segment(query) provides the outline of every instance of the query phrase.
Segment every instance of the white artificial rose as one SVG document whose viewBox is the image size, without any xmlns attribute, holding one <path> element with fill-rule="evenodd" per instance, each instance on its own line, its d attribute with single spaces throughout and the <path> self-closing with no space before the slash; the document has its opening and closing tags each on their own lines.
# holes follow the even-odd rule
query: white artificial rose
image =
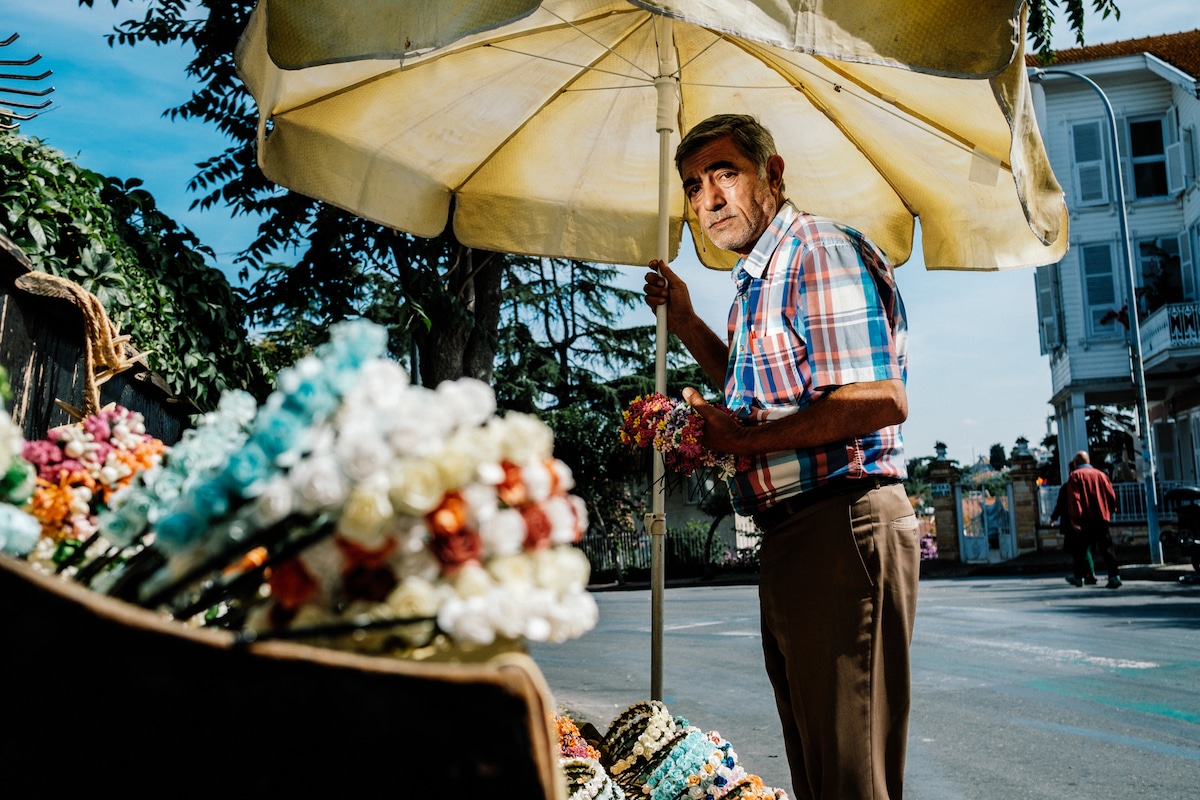
<svg viewBox="0 0 1200 800">
<path fill-rule="evenodd" d="M 387 408 L 394 405 L 396 399 L 409 389 L 410 383 L 407 372 L 396 362 L 386 359 L 373 359 L 364 364 L 360 371 L 358 382 L 346 399 L 355 406 L 377 408 Z"/>
<path fill-rule="evenodd" d="M 426 460 L 414 459 L 404 459 L 393 464 L 389 477 L 389 496 L 395 506 L 401 511 L 418 516 L 422 516 L 434 510 L 441 502 L 446 490 L 436 465 Z"/>
<path fill-rule="evenodd" d="M 432 617 L 436 615 L 441 601 L 440 593 L 433 583 L 419 576 L 413 576 L 403 580 L 388 596 L 386 604 L 395 617 L 402 619 Z"/>
<path fill-rule="evenodd" d="M 533 562 L 529 555 L 522 553 L 494 558 L 487 562 L 487 568 L 498 584 L 513 590 L 519 590 L 533 587 L 534 581 L 534 571 Z"/>
<path fill-rule="evenodd" d="M 436 388 L 437 401 L 450 410 L 459 427 L 476 427 L 482 425 L 495 413 L 496 405 L 494 392 L 490 385 L 474 378 L 462 378 L 444 382 Z"/>
<path fill-rule="evenodd" d="M 460 493 L 469 508 L 469 516 L 479 524 L 485 524 L 494 518 L 500 510 L 496 493 L 494 486 L 480 483 L 470 483 L 460 488 Z"/>
<path fill-rule="evenodd" d="M 489 611 L 489 622 L 492 627 L 499 635 L 512 639 L 517 639 L 524 635 L 527 611 L 522 594 L 503 587 L 496 587 L 487 595 L 487 604 Z"/>
<path fill-rule="evenodd" d="M 456 433 L 449 438 L 441 449 L 430 457 L 438 469 L 443 485 L 449 488 L 459 488 L 465 486 L 475 480 L 479 461 L 470 441 Z"/>
<path fill-rule="evenodd" d="M 587 532 L 589 524 L 589 513 L 586 503 L 581 497 L 574 495 L 569 495 L 568 498 L 575 512 L 577 528 L 580 536 Z"/>
<path fill-rule="evenodd" d="M 481 483 L 490 486 L 497 486 L 503 483 L 506 478 L 506 473 L 498 458 L 494 460 L 490 459 L 481 461 L 477 469 L 477 480 Z"/>
<path fill-rule="evenodd" d="M 504 456 L 505 446 L 505 432 L 502 419 L 493 417 L 483 425 L 471 428 L 463 428 L 456 431 L 454 436 L 468 442 L 478 461 L 481 465 L 491 463 L 498 465 Z"/>
<path fill-rule="evenodd" d="M 529 502 L 538 504 L 550 496 L 553 486 L 553 476 L 544 461 L 530 461 L 520 464 L 522 480 L 526 488 Z"/>
<path fill-rule="evenodd" d="M 400 397 L 385 418 L 385 438 L 397 456 L 424 457 L 439 449 L 452 426 L 445 411 L 432 406 L 434 400 L 432 392 L 422 387 L 412 387 Z"/>
<path fill-rule="evenodd" d="M 570 546 L 560 546 L 531 553 L 536 586 L 543 587 L 559 595 L 585 587 L 590 573 L 590 565 L 585 554 L 578 549 Z"/>
<path fill-rule="evenodd" d="M 568 492 L 575 487 L 575 483 L 572 470 L 567 464 L 558 459 L 552 459 L 548 466 L 552 471 L 556 479 L 558 492 Z"/>
<path fill-rule="evenodd" d="M 523 596 L 525 604 L 525 615 L 523 636 L 531 641 L 540 642 L 546 641 L 551 633 L 551 627 L 549 617 L 555 605 L 555 599 L 552 593 L 544 589 L 533 589 Z"/>
<path fill-rule="evenodd" d="M 567 496 L 555 495 L 548 498 L 540 505 L 550 524 L 551 530 L 550 540 L 554 544 L 570 544 L 578 540 L 579 530 L 576 509 Z"/>
<path fill-rule="evenodd" d="M 318 453 L 307 459 L 301 461 L 289 472 L 289 480 L 295 492 L 298 510 L 307 514 L 316 514 L 339 507 L 344 501 L 349 489 L 349 483 L 336 460 L 329 453 Z"/>
<path fill-rule="evenodd" d="M 441 564 L 423 541 L 417 541 L 416 549 L 412 549 L 413 537 L 401 541 L 401 546 L 390 562 L 398 579 L 403 581 L 416 577 L 432 582 L 436 581 L 441 572 Z"/>
<path fill-rule="evenodd" d="M 483 596 L 464 599 L 453 597 L 444 602 L 438 613 L 438 626 L 448 633 L 455 641 L 468 644 L 489 645 L 495 640 L 495 633 L 488 620 L 487 603 Z"/>
<path fill-rule="evenodd" d="M 252 522 L 258 527 L 267 528 L 282 520 L 292 512 L 295 506 L 294 491 L 287 478 L 281 475 L 276 475 L 264 483 L 258 496 L 254 498 L 250 513 Z"/>
<path fill-rule="evenodd" d="M 526 524 L 520 512 L 514 509 L 500 509 L 486 521 L 479 521 L 478 532 L 484 548 L 484 557 L 500 558 L 522 552 L 526 532 Z"/>
<path fill-rule="evenodd" d="M 391 523 L 393 515 L 393 508 L 388 496 L 386 484 L 381 481 L 368 481 L 354 487 L 348 494 L 339 519 L 338 530 L 349 539 L 369 548 L 377 548 L 383 543 L 384 533 Z"/>
<path fill-rule="evenodd" d="M 510 412 L 497 421 L 499 429 L 502 433 L 502 458 L 517 464 L 548 459 L 552 456 L 553 446 L 553 433 L 547 425 L 535 416 L 514 412 Z"/>
<path fill-rule="evenodd" d="M 393 458 L 393 452 L 390 446 L 380 433 L 379 427 L 367 418 L 360 417 L 343 425 L 338 433 L 335 451 L 345 473 L 354 481 L 366 481 L 379 474 L 385 474 Z"/>
<path fill-rule="evenodd" d="M 484 568 L 475 563 L 467 563 L 462 566 L 454 577 L 453 582 L 454 589 L 458 596 L 463 598 L 480 597 L 485 596 L 494 585 L 493 581 Z"/>
</svg>

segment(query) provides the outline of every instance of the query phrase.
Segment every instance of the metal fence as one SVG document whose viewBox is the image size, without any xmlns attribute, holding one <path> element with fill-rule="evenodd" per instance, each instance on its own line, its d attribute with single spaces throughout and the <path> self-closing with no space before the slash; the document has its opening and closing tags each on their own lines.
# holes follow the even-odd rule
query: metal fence
<svg viewBox="0 0 1200 800">
<path fill-rule="evenodd" d="M 649 569 L 651 560 L 650 549 L 650 536 L 641 530 L 608 532 L 599 532 L 593 525 L 585 535 L 579 545 L 588 557 L 593 573 L 603 573 L 614 572 L 621 575 L 630 570 Z"/>
<path fill-rule="evenodd" d="M 1146 499 L 1144 482 L 1122 482 L 1112 484 L 1116 495 L 1116 503 L 1112 518 L 1112 522 L 1131 523 L 1146 521 Z M 1168 521 L 1176 521 L 1178 512 L 1178 502 L 1164 501 L 1164 495 L 1172 489 L 1185 485 L 1179 481 L 1163 481 L 1156 484 L 1156 507 L 1159 520 Z M 1039 517 L 1042 525 L 1051 525 L 1050 517 L 1055 505 L 1060 486 L 1039 486 Z"/>
<path fill-rule="evenodd" d="M 735 542 L 731 547 L 724 537 L 716 536 L 710 546 L 708 539 L 708 522 L 690 523 L 680 528 L 668 528 L 664 544 L 667 570 L 702 570 L 707 564 L 734 571 L 756 568 L 757 552 L 762 533 L 751 522 L 748 529 L 742 530 L 742 518 L 734 520 L 736 529 Z M 592 528 L 585 535 L 578 545 L 588 557 L 593 575 L 623 575 L 641 570 L 649 570 L 651 565 L 651 537 L 641 530 L 604 533 Z"/>
</svg>

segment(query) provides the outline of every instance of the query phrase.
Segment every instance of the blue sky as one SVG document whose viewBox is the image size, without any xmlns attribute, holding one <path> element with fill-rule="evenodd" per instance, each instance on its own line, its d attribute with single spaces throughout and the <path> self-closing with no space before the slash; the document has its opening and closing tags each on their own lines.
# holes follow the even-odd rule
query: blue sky
<svg viewBox="0 0 1200 800">
<path fill-rule="evenodd" d="M 217 254 L 217 266 L 233 277 L 232 257 L 253 239 L 254 220 L 230 218 L 226 210 L 187 211 L 194 197 L 185 189 L 197 163 L 228 146 L 213 128 L 196 122 L 166 120 L 161 112 L 186 100 L 192 87 L 183 71 L 191 55 L 182 48 L 107 46 L 102 37 L 118 22 L 144 14 L 144 2 L 123 0 L 114 11 L 109 0 L 95 0 L 95 8 L 79 7 L 76 0 L 4 0 L 0 21 L 0 40 L 19 32 L 19 40 L 0 50 L 0 59 L 24 59 L 40 53 L 43 60 L 26 71 L 52 69 L 53 103 L 41 116 L 22 125 L 22 134 L 40 138 L 89 169 L 122 178 L 140 177 L 166 213 L 196 232 Z M 970 273 L 925 270 L 920 250 L 896 272 L 910 321 L 909 418 L 903 429 L 909 456 L 932 455 L 934 441 L 945 441 L 951 458 L 970 465 L 997 441 L 1010 450 L 1019 435 L 1038 443 L 1045 434 L 1051 383 L 1048 359 L 1039 354 L 1033 271 Z M 1117 1 L 1126 12 L 1119 21 L 1087 15 L 1085 30 L 1089 45 L 1200 27 L 1193 0 Z M 673 266 L 688 278 L 698 307 L 713 328 L 721 328 L 731 293 L 726 274 L 707 271 L 685 255 Z M 1055 46 L 1063 48 L 1074 46 L 1062 24 Z M 640 286 L 640 270 L 629 270 L 629 284 Z"/>
</svg>

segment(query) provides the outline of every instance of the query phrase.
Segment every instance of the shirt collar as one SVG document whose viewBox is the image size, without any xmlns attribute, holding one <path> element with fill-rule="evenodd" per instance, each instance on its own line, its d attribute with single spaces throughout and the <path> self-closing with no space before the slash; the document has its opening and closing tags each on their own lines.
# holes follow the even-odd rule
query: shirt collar
<svg viewBox="0 0 1200 800">
<path fill-rule="evenodd" d="M 762 277 L 775 251 L 792 224 L 799 215 L 799 211 L 790 200 L 785 200 L 776 215 L 756 243 L 750 254 L 739 260 L 739 265 L 750 275 L 756 278 Z"/>
<path fill-rule="evenodd" d="M 767 228 L 759 238 L 750 254 L 739 259 L 733 271 L 732 276 L 739 294 L 744 294 L 747 290 L 751 277 L 761 279 L 775 252 L 785 235 L 799 215 L 798 209 L 789 201 L 785 200 L 780 209 Z"/>
</svg>

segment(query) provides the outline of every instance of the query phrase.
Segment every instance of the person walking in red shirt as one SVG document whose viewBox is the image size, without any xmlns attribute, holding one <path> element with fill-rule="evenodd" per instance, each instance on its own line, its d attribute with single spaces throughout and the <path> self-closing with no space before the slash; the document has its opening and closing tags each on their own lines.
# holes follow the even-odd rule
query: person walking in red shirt
<svg viewBox="0 0 1200 800">
<path fill-rule="evenodd" d="M 1107 475 L 1090 464 L 1090 457 L 1086 451 L 1079 451 L 1071 461 L 1071 471 L 1065 486 L 1067 514 L 1073 527 L 1081 532 L 1079 546 L 1073 554 L 1074 566 L 1074 585 L 1083 586 L 1086 570 L 1086 561 L 1084 557 L 1089 547 L 1103 559 L 1108 574 L 1107 587 L 1114 589 L 1123 585 L 1117 562 L 1113 553 L 1110 529 L 1111 512 L 1115 502 L 1115 492 Z"/>
</svg>

